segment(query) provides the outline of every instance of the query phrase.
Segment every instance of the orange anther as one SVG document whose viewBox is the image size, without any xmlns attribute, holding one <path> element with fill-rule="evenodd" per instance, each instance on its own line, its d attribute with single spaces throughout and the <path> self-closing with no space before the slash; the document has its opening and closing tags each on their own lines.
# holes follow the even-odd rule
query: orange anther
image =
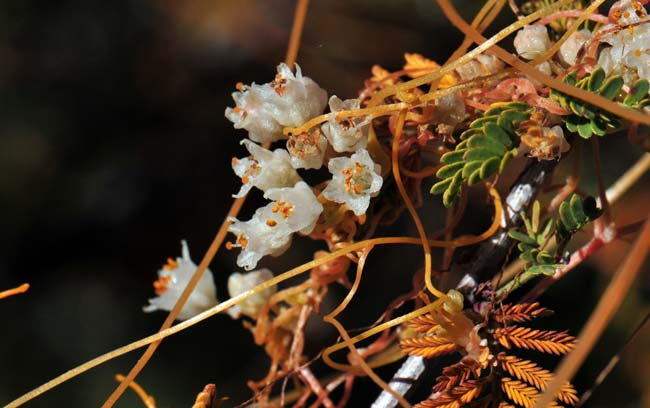
<svg viewBox="0 0 650 408">
<path fill-rule="evenodd" d="M 272 219 L 268 219 L 267 221 L 266 219 L 266 225 L 267 225 L 271 227 L 275 227 L 277 224 L 277 222 L 276 221 Z"/>
<path fill-rule="evenodd" d="M 355 166 L 357 174 L 362 174 L 363 170 L 363 168 L 361 164 L 357 162 L 356 161 Z"/>
<path fill-rule="evenodd" d="M 245 176 L 242 177 L 242 182 L 245 184 L 249 183 L 250 179 L 249 181 L 249 177 Z"/>
<path fill-rule="evenodd" d="M 639 49 L 638 49 L 634 51 L 634 53 L 636 57 L 640 57 L 642 54 L 641 50 Z"/>
<path fill-rule="evenodd" d="M 238 158 L 234 157 L 231 160 L 231 164 L 234 165 L 239 161 Z"/>
<path fill-rule="evenodd" d="M 632 35 L 634 34 L 634 27 L 631 25 L 629 25 L 628 28 L 629 34 Z"/>
<path fill-rule="evenodd" d="M 226 242 L 225 246 L 227 250 L 232 250 L 233 246 L 232 242 Z"/>
<path fill-rule="evenodd" d="M 281 216 L 286 219 L 287 218 L 292 214 L 294 207 L 295 206 L 290 205 L 286 205 L 282 208 L 281 212 Z"/>
<path fill-rule="evenodd" d="M 244 84 L 241 82 L 237 82 L 235 86 L 237 90 L 242 91 L 244 88 Z"/>
<path fill-rule="evenodd" d="M 168 270 L 173 270 L 177 268 L 178 267 L 178 263 L 173 259 L 168 257 L 167 262 L 164 266 L 163 264 L 163 269 Z"/>
<path fill-rule="evenodd" d="M 630 15 L 629 11 L 626 10 L 623 14 L 623 17 L 627 19 L 628 17 L 629 19 Z"/>
<path fill-rule="evenodd" d="M 237 106 L 236 105 L 233 109 L 234 112 L 238 114 L 241 112 L 241 108 Z"/>
<path fill-rule="evenodd" d="M 359 186 L 358 184 L 354 186 L 354 191 L 356 194 L 360 194 L 362 192 L 362 188 L 360 184 Z"/>
</svg>

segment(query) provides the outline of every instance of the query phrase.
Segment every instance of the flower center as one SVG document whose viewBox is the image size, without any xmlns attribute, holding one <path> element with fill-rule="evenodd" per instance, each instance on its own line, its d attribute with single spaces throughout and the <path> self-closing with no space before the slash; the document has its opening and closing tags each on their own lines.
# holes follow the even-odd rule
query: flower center
<svg viewBox="0 0 650 408">
<path fill-rule="evenodd" d="M 366 171 L 366 166 L 355 161 L 354 165 L 347 168 L 342 171 L 345 176 L 345 188 L 346 192 L 356 194 L 361 194 L 370 187 L 372 180 L 371 175 Z"/>
</svg>

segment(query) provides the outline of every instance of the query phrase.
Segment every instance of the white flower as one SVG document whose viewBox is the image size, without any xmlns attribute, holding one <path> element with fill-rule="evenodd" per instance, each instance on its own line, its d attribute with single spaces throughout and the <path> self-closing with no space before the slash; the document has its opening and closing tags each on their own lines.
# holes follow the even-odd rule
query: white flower
<svg viewBox="0 0 650 408">
<path fill-rule="evenodd" d="M 646 11 L 640 3 L 634 2 L 622 2 L 619 6 L 620 8 L 610 13 L 610 19 L 616 23 L 603 26 L 598 32 L 603 34 L 599 40 L 612 46 L 602 50 L 599 56 L 598 63 L 609 75 L 621 74 L 626 84 L 630 84 L 638 78 L 650 79 L 650 28 L 647 23 L 650 19 Z"/>
<path fill-rule="evenodd" d="M 275 201 L 266 206 L 271 209 L 272 219 L 278 219 L 287 225 L 288 229 L 292 232 L 299 232 L 306 235 L 312 232 L 320 215 L 323 211 L 323 207 L 309 186 L 304 182 L 299 182 L 293 187 L 277 188 L 268 190 L 263 197 Z"/>
<path fill-rule="evenodd" d="M 490 53 L 484 53 L 478 55 L 476 58 L 469 61 L 456 69 L 456 73 L 458 74 L 462 81 L 468 81 L 483 76 L 494 74 L 502 70 L 504 67 L 503 63 L 494 55 Z"/>
<path fill-rule="evenodd" d="M 577 62 L 577 57 L 578 53 L 586 42 L 590 40 L 592 36 L 592 32 L 586 28 L 573 33 L 561 46 L 559 50 L 559 59 L 566 66 L 574 66 Z"/>
<path fill-rule="evenodd" d="M 152 312 L 156 310 L 162 310 L 171 311 L 193 275 L 197 268 L 190 258 L 187 242 L 182 240 L 182 256 L 175 259 L 169 258 L 167 263 L 158 272 L 158 280 L 153 283 L 157 297 L 149 299 L 149 305 L 143 307 L 143 312 Z M 185 320 L 209 309 L 217 304 L 216 289 L 211 271 L 206 269 L 178 316 L 177 320 Z"/>
<path fill-rule="evenodd" d="M 308 132 L 304 132 L 297 135 L 290 136 L 286 146 L 291 156 L 291 163 L 294 168 L 317 169 L 321 168 L 323 164 L 324 158 L 328 145 L 327 140 L 320 130 L 317 128 Z"/>
<path fill-rule="evenodd" d="M 234 127 L 238 129 L 247 129 L 250 139 L 259 143 L 276 141 L 284 138 L 282 130 L 286 126 L 295 127 L 300 126 L 310 119 L 322 113 L 326 105 L 327 93 L 308 77 L 303 77 L 300 68 L 297 64 L 295 76 L 285 63 L 278 65 L 276 79 L 270 83 L 259 85 L 254 83 L 249 86 L 239 85 L 238 92 L 233 92 L 232 97 L 236 104 L 236 108 L 227 108 L 224 115 L 234 123 Z"/>
<path fill-rule="evenodd" d="M 514 46 L 518 54 L 525 59 L 532 60 L 542 55 L 547 50 L 550 48 L 551 44 L 546 26 L 540 25 L 534 26 L 528 25 L 519 30 L 514 40 Z"/>
<path fill-rule="evenodd" d="M 273 273 L 268 268 L 264 268 L 259 270 L 253 271 L 245 274 L 237 273 L 231 274 L 228 279 L 228 291 L 231 298 L 235 297 L 274 277 Z M 277 291 L 277 286 L 272 286 L 251 296 L 238 304 L 230 308 L 227 312 L 233 319 L 237 319 L 243 314 L 255 319 L 259 313 L 269 300 Z"/>
<path fill-rule="evenodd" d="M 464 100 L 456 93 L 443 96 L 435 100 L 435 104 L 436 108 L 433 114 L 434 115 L 432 120 L 434 123 L 438 123 L 437 129 L 438 133 L 445 134 L 451 134 L 457 125 L 462 122 L 465 117 L 466 111 Z"/>
<path fill-rule="evenodd" d="M 239 192 L 232 197 L 241 197 L 247 194 L 252 187 L 254 186 L 265 192 L 271 188 L 292 186 L 301 179 L 291 164 L 289 153 L 282 149 L 277 149 L 272 152 L 257 145 L 249 140 L 245 139 L 240 142 L 245 145 L 251 156 L 246 158 L 238 159 L 233 157 L 232 166 L 234 171 L 242 180 L 242 186 Z"/>
<path fill-rule="evenodd" d="M 350 99 L 343 101 L 334 95 L 329 99 L 329 105 L 331 112 L 328 116 L 328 121 L 324 123 L 321 129 L 336 152 L 354 152 L 367 146 L 368 133 L 368 129 L 371 118 L 370 115 L 358 116 L 343 119 L 339 121 L 336 120 L 336 113 L 345 110 L 355 110 L 360 108 L 360 99 Z"/>
<path fill-rule="evenodd" d="M 293 232 L 309 234 L 313 229 L 323 208 L 309 186 L 302 181 L 291 187 L 270 189 L 266 192 L 265 197 L 274 201 L 257 210 L 250 221 L 243 222 L 231 217 L 232 224 L 228 230 L 237 236 L 235 244 L 230 243 L 229 247 L 238 246 L 242 248 L 237 260 L 238 266 L 243 267 L 247 270 L 253 269 L 264 255 L 279 256 L 290 246 Z"/>
<path fill-rule="evenodd" d="M 251 271 L 262 257 L 267 255 L 278 256 L 285 252 L 290 246 L 292 238 L 292 233 L 282 224 L 277 223 L 275 220 L 269 223 L 264 219 L 266 206 L 257 210 L 252 219 L 248 221 L 240 221 L 233 217 L 229 218 L 232 223 L 228 230 L 236 236 L 236 240 L 234 244 L 231 243 L 227 244 L 227 248 L 237 247 L 241 247 L 241 251 L 237 259 L 237 265 Z"/>
<path fill-rule="evenodd" d="M 376 196 L 381 188 L 383 180 L 380 174 L 381 170 L 380 165 L 373 162 L 367 150 L 362 149 L 354 153 L 350 158 L 344 157 L 339 157 L 331 159 L 328 164 L 329 171 L 333 174 L 333 178 L 322 193 L 325 198 L 334 202 L 347 204 L 357 216 L 364 214 L 369 206 L 370 198 Z"/>
</svg>

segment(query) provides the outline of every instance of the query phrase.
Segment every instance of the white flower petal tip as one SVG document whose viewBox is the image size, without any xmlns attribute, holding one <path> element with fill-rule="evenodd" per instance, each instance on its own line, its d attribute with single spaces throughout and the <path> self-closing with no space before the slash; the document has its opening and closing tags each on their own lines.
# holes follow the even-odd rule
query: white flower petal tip
<svg viewBox="0 0 650 408">
<path fill-rule="evenodd" d="M 327 139 L 318 128 L 300 134 L 290 136 L 286 146 L 291 156 L 291 163 L 294 168 L 317 169 L 321 168 L 323 164 L 328 145 Z"/>
<path fill-rule="evenodd" d="M 228 281 L 228 291 L 231 298 L 235 297 L 274 277 L 273 273 L 268 269 L 264 268 L 259 270 L 249 272 L 244 274 L 240 273 L 234 273 L 229 276 Z M 238 319 L 242 314 L 254 318 L 258 316 L 271 297 L 277 292 L 277 286 L 274 285 L 264 290 L 259 292 L 230 308 L 226 312 L 234 319 Z"/>
<path fill-rule="evenodd" d="M 350 99 L 343 101 L 334 95 L 329 99 L 329 105 L 331 112 L 328 116 L 328 121 L 322 125 L 321 129 L 328 140 L 336 152 L 354 152 L 367 146 L 368 138 L 368 129 L 371 119 L 371 115 L 358 116 L 336 120 L 336 114 L 341 111 L 348 110 L 356 110 L 360 108 L 360 99 Z"/>
<path fill-rule="evenodd" d="M 380 191 L 383 181 L 381 175 L 381 167 L 372 160 L 367 150 L 361 149 L 355 153 L 350 157 L 339 157 L 331 159 L 328 164 L 328 169 L 334 176 L 326 188 L 322 191 L 323 196 L 329 200 L 339 203 L 345 203 L 358 217 L 367 211 L 371 197 L 375 197 Z"/>
<path fill-rule="evenodd" d="M 158 296 L 149 300 L 149 305 L 143 307 L 143 311 L 148 313 L 158 310 L 171 311 L 193 275 L 197 268 L 190 258 L 187 242 L 182 240 L 182 256 L 175 259 L 169 258 L 167 262 L 158 272 L 158 280 L 153 285 Z M 179 320 L 186 320 L 217 305 L 216 287 L 213 280 L 212 272 L 207 268 L 176 319 Z"/>
<path fill-rule="evenodd" d="M 242 186 L 239 192 L 232 197 L 241 197 L 247 194 L 253 186 L 254 186 L 265 192 L 271 188 L 294 186 L 301 179 L 291 164 L 291 158 L 288 152 L 282 149 L 277 149 L 272 152 L 260 146 L 249 140 L 245 139 L 240 142 L 245 145 L 251 156 L 242 159 L 233 158 L 232 163 L 232 167 L 234 171 L 242 180 Z"/>
<path fill-rule="evenodd" d="M 551 44 L 547 29 L 544 25 L 534 26 L 528 25 L 519 30 L 514 40 L 514 46 L 518 54 L 525 59 L 532 60 L 540 56 L 550 48 Z"/>
<path fill-rule="evenodd" d="M 237 86 L 238 91 L 232 94 L 236 107 L 226 109 L 225 116 L 233 123 L 235 128 L 248 130 L 251 140 L 260 143 L 271 142 L 286 138 L 282 132 L 283 127 L 297 127 L 323 112 L 327 101 L 327 93 L 308 77 L 303 77 L 299 66 L 297 64 L 295 76 L 286 64 L 280 64 L 277 68 L 278 73 L 273 81 L 262 85 L 252 84 L 248 86 L 241 84 Z"/>
<path fill-rule="evenodd" d="M 267 191 L 264 197 L 275 201 L 255 211 L 251 220 L 243 222 L 231 217 L 232 223 L 228 230 L 236 236 L 236 242 L 227 244 L 227 248 L 240 247 L 242 250 L 237 259 L 237 265 L 248 270 L 253 269 L 261 258 L 266 255 L 279 256 L 290 246 L 293 233 L 310 234 L 324 208 L 307 184 L 301 181 L 293 187 L 275 188 Z"/>
</svg>

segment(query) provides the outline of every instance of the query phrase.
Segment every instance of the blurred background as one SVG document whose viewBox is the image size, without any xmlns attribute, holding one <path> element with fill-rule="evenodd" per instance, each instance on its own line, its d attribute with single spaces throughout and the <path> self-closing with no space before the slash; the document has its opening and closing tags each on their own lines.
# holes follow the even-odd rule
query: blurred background
<svg viewBox="0 0 650 408">
<path fill-rule="evenodd" d="M 2 0 L 0 12 L 0 291 L 28 281 L 32 286 L 28 293 L 0 301 L 0 403 L 5 403 L 88 359 L 157 331 L 166 314 L 143 314 L 141 308 L 154 293 L 151 285 L 166 257 L 180 256 L 180 240 L 187 238 L 194 261 L 201 260 L 240 185 L 230 168 L 230 157 L 246 155 L 238 143 L 244 135 L 223 118 L 236 82 L 269 82 L 285 53 L 295 4 L 294 0 L 139 0 L 38 2 L 22 0 Z M 430 0 L 312 0 L 298 59 L 303 71 L 331 94 L 354 98 L 376 62 L 391 70 L 401 68 L 403 52 L 417 52 L 442 63 L 462 39 Z M 164 407 L 188 407 L 206 383 L 216 383 L 220 395 L 229 396 L 233 406 L 251 397 L 245 381 L 264 377 L 268 362 L 263 351 L 255 347 L 248 332 L 226 316 L 217 316 L 166 340 L 137 380 Z M 630 244 L 621 240 L 604 250 L 553 288 L 541 301 L 560 312 L 548 325 L 577 333 Z M 411 273 L 422 263 L 418 248 L 376 249 L 370 260 L 361 291 L 342 319 L 349 329 L 373 323 L 392 298 L 409 289 Z M 650 330 L 648 326 L 624 353 L 622 362 L 595 394 L 589 406 L 642 406 L 650 406 Z M 99 406 L 115 387 L 114 374 L 127 372 L 142 352 L 137 351 L 89 371 L 29 403 L 28 407 Z M 626 304 L 575 380 L 580 392 L 586 388 L 650 307 L 650 280 L 647 263 Z M 615 180 L 642 152 L 622 137 L 605 139 L 603 151 L 608 184 Z M 650 198 L 648 175 L 614 208 L 621 225 L 643 218 Z M 308 260 L 321 245 L 302 238 L 281 258 L 262 261 L 277 273 Z M 221 251 L 211 265 L 221 299 L 227 299 L 225 281 L 236 270 L 235 253 Z M 307 352 L 312 356 L 337 339 L 333 330 L 315 322 L 309 327 Z M 490 221 L 483 200 L 472 201 L 461 231 L 481 231 Z M 378 391 L 369 381 L 362 380 L 350 406 L 367 406 Z M 582 187 L 593 194 L 595 189 L 587 150 Z M 441 222 L 440 200 L 427 199 L 426 215 Z M 262 202 L 260 194 L 253 194 L 241 215 L 245 220 Z M 139 407 L 143 404 L 128 390 L 116 407 Z M 417 234 L 406 216 L 391 233 Z M 481 2 L 456 2 L 469 20 Z M 337 287 L 324 307 L 327 312 L 345 293 Z M 507 10 L 492 31 L 513 19 Z M 562 167 L 555 180 L 563 182 Z M 316 373 L 328 372 L 317 364 Z"/>
</svg>

